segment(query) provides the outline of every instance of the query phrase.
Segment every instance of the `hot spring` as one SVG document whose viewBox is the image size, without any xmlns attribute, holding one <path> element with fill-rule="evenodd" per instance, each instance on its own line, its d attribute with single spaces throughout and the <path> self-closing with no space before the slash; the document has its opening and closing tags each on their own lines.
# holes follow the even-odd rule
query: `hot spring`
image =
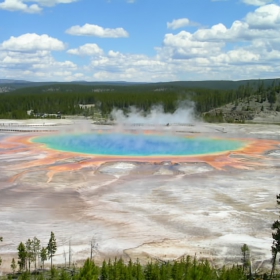
<svg viewBox="0 0 280 280">
<path fill-rule="evenodd" d="M 104 156 L 129 156 L 133 157 L 166 156 L 184 156 L 203 155 L 221 153 L 240 149 L 246 146 L 247 142 L 245 141 L 233 139 L 212 138 L 200 137 L 189 137 L 177 135 L 163 134 L 152 134 L 144 133 L 140 134 L 132 133 L 103 133 L 66 134 L 37 137 L 32 140 L 33 142 L 42 144 L 51 149 L 63 151 Z"/>
<path fill-rule="evenodd" d="M 84 120 L 73 125 L 30 127 L 23 134 L 24 128 L 20 123 L 16 132 L 1 132 L 0 143 L 0 222 L 1 234 L 4 238 L 1 254 L 5 254 L 4 264 L 9 270 L 12 254 L 16 255 L 18 243 L 31 237 L 30 233 L 47 242 L 45 234 L 53 230 L 57 238 L 59 252 L 63 252 L 63 245 L 71 240 L 75 262 L 86 259 L 90 253 L 90 244 L 94 237 L 99 245 L 94 258 L 100 264 L 104 258 L 113 258 L 116 254 L 127 259 L 146 261 L 156 259 L 171 260 L 178 259 L 186 253 L 191 256 L 199 255 L 203 259 L 215 260 L 215 265 L 224 265 L 225 258 L 231 265 L 235 263 L 241 247 L 245 242 L 252 250 L 252 255 L 260 257 L 254 260 L 256 264 L 268 264 L 271 257 L 271 243 L 268 223 L 275 221 L 275 194 L 279 193 L 280 174 L 279 169 L 279 152 L 280 142 L 270 138 L 280 137 L 280 130 L 275 126 L 253 124 L 209 124 L 199 123 L 193 126 L 168 127 L 138 126 L 124 126 L 123 130 L 118 126 L 87 125 Z M 54 259 L 57 264 L 64 263 L 63 254 L 57 254 Z"/>
</svg>

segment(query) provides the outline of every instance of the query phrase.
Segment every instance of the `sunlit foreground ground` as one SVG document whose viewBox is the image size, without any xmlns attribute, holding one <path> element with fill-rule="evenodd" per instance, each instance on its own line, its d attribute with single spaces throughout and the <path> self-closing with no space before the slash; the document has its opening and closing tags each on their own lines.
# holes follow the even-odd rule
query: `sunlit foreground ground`
<svg viewBox="0 0 280 280">
<path fill-rule="evenodd" d="M 95 244 L 94 257 L 98 261 L 111 257 L 118 256 L 146 261 L 153 259 L 177 259 L 184 255 L 206 257 L 218 264 L 235 263 L 241 260 L 240 248 L 245 242 L 250 248 L 255 267 L 268 265 L 271 257 L 271 223 L 279 217 L 276 205 L 276 194 L 280 193 L 280 126 L 261 125 L 197 124 L 192 126 L 146 127 L 130 127 L 138 133 L 142 128 L 145 133 L 168 133 L 186 136 L 199 136 L 241 139 L 248 143 L 243 149 L 216 155 L 160 158 L 124 157 L 105 157 L 50 150 L 40 144 L 29 142 L 32 137 L 46 135 L 38 130 L 78 131 L 90 131 L 94 133 L 106 130 L 121 130 L 117 127 L 97 126 L 82 122 L 67 125 L 63 124 L 53 126 L 52 121 L 31 126 L 19 126 L 24 123 L 18 123 L 9 128 L 6 123 L 0 129 L 0 235 L 5 239 L 0 248 L 3 261 L 2 270 L 10 270 L 11 257 L 17 257 L 17 247 L 19 243 L 35 236 L 41 240 L 42 245 L 46 247 L 51 231 L 55 233 L 59 247 L 53 263 L 64 263 L 69 251 L 68 246 L 71 240 L 71 262 L 76 263 L 90 256 L 90 243 L 94 239 Z M 6 131 L 13 130 L 22 130 L 26 132 Z"/>
</svg>

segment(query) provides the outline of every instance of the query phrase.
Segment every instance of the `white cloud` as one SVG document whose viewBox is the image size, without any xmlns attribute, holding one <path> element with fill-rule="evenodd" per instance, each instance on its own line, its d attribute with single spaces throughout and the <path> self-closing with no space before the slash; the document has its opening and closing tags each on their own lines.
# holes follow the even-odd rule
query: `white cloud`
<svg viewBox="0 0 280 280">
<path fill-rule="evenodd" d="M 124 54 L 119 52 L 115 52 L 111 50 L 110 49 L 107 56 L 102 56 L 99 60 L 97 59 L 93 59 L 91 65 L 101 70 L 105 67 L 111 68 L 113 71 L 120 72 L 127 68 L 133 68 L 137 66 L 139 70 L 139 68 L 147 66 L 151 69 L 153 68 L 160 67 L 160 68 L 165 65 L 165 63 L 155 58 L 151 58 L 145 55 L 135 54 Z M 145 71 L 150 71 L 147 69 L 145 69 Z"/>
<path fill-rule="evenodd" d="M 74 76 L 76 78 L 82 78 L 86 76 L 82 73 L 75 73 Z"/>
<path fill-rule="evenodd" d="M 241 1 L 245 3 L 245 4 L 257 6 L 262 6 L 270 3 L 274 1 L 272 0 L 243 0 Z"/>
<path fill-rule="evenodd" d="M 201 29 L 193 34 L 193 40 L 213 42 L 236 42 L 249 41 L 260 38 L 265 39 L 269 39 L 273 38 L 278 37 L 275 28 L 267 28 L 264 24 L 260 24 L 258 28 L 256 25 L 258 21 L 255 22 L 255 26 L 251 26 L 248 22 L 241 21 L 237 21 L 233 22 L 232 26 L 229 28 L 227 28 L 221 23 L 213 26 L 209 29 Z"/>
<path fill-rule="evenodd" d="M 171 57 L 179 59 L 180 58 L 205 57 L 212 55 L 219 54 L 222 48 L 226 44 L 222 42 L 212 42 L 195 40 L 193 34 L 185 31 L 182 31 L 175 35 L 173 34 L 166 34 L 163 42 L 164 46 L 163 49 L 164 53 L 168 52 Z"/>
<path fill-rule="evenodd" d="M 246 16 L 245 20 L 249 25 L 250 28 L 261 29 L 278 29 L 279 31 L 280 25 L 280 7 L 274 4 L 270 4 L 270 5 L 263 6 L 250 13 Z"/>
<path fill-rule="evenodd" d="M 208 42 L 243 42 L 247 41 L 248 42 L 259 39 L 271 41 L 272 40 L 279 37 L 280 19 L 280 6 L 273 4 L 268 5 L 264 6 L 258 8 L 253 12 L 248 13 L 244 20 L 237 20 L 233 22 L 230 28 L 228 28 L 221 23 L 214 25 L 210 28 L 201 29 L 192 34 L 191 40 L 197 41 Z"/>
<path fill-rule="evenodd" d="M 35 81 L 37 80 L 41 81 L 42 80 L 49 81 L 64 80 L 66 81 L 71 80 L 70 77 L 74 77 L 75 73 L 77 70 L 77 65 L 70 61 L 56 61 L 52 56 L 50 51 L 42 50 L 44 51 L 39 50 L 31 52 L 27 52 L 23 54 L 17 51 L 8 51 L 0 50 L 0 75 L 7 77 L 13 77 L 16 79 L 23 79 Z"/>
<path fill-rule="evenodd" d="M 47 6 L 49 7 L 54 6 L 58 4 L 68 4 L 79 1 L 80 0 L 33 0 L 31 1 L 39 3 L 42 6 Z M 30 1 L 31 0 L 26 0 L 26 2 Z"/>
<path fill-rule="evenodd" d="M 248 13 L 246 17 L 242 20 L 237 20 L 232 23 L 231 27 L 227 28 L 224 24 L 220 23 L 208 28 L 200 29 L 193 33 L 184 31 L 174 34 L 166 34 L 163 41 L 163 46 L 157 49 L 159 59 L 162 61 L 168 61 L 168 65 L 173 69 L 172 72 L 178 76 L 178 79 L 191 79 L 195 77 L 211 79 L 237 79 L 278 76 L 277 72 L 280 68 L 280 38 L 279 34 L 280 22 L 279 15 L 280 6 L 273 4 L 258 7 L 254 12 Z"/>
<path fill-rule="evenodd" d="M 79 0 L 31 0 L 33 1 L 27 0 L 3 0 L 5 1 L 0 3 L 0 9 L 11 11 L 21 11 L 27 13 L 38 13 L 42 11 L 42 6 L 46 6 L 49 7 L 54 6 L 58 4 L 66 4 L 78 1 Z M 35 4 L 28 5 L 27 2 L 35 2 Z"/>
<path fill-rule="evenodd" d="M 22 11 L 28 13 L 37 13 L 41 12 L 42 8 L 37 5 L 38 4 L 33 4 L 29 6 L 26 4 L 21 0 L 5 0 L 5 1 L 0 3 L 0 9 L 11 11 Z"/>
<path fill-rule="evenodd" d="M 176 29 L 181 28 L 187 26 L 196 25 L 196 24 L 192 22 L 187 18 L 182 18 L 178 19 L 174 19 L 172 22 L 168 22 L 167 24 L 167 28 L 175 30 Z"/>
<path fill-rule="evenodd" d="M 156 55 L 152 57 L 142 54 L 135 54 L 123 53 L 113 49 L 106 53 L 98 45 L 91 43 L 85 44 L 77 48 L 68 49 L 67 53 L 82 56 L 90 56 L 90 63 L 86 65 L 82 64 L 85 60 L 78 57 L 74 58 L 82 65 L 77 65 L 70 61 L 56 61 L 50 53 L 55 50 L 65 50 L 64 43 L 47 35 L 42 35 L 26 34 L 16 38 L 12 37 L 0 45 L 0 76 L 31 80 L 62 80 L 66 81 L 77 80 L 118 80 L 150 82 L 180 80 L 231 79 L 272 78 L 280 75 L 280 40 L 279 5 L 271 4 L 255 8 L 253 12 L 249 13 L 242 19 L 236 20 L 228 27 L 221 23 L 193 32 L 182 31 L 175 34 L 165 34 L 161 47 L 156 48 Z"/>
<path fill-rule="evenodd" d="M 72 75 L 72 72 L 70 71 L 58 71 L 54 72 L 55 77 L 56 76 L 60 76 L 63 77 Z"/>
<path fill-rule="evenodd" d="M 103 54 L 103 50 L 96 44 L 86 44 L 84 45 L 79 47 L 75 49 L 71 49 L 67 51 L 68 53 L 76 55 L 85 56 L 92 56 L 101 55 Z"/>
<path fill-rule="evenodd" d="M 101 56 L 97 60 L 96 58 L 92 59 L 91 63 L 88 70 L 89 72 L 93 72 L 93 78 L 96 80 L 115 80 L 138 81 L 155 81 L 162 80 L 175 79 L 175 77 L 172 73 L 167 63 L 161 61 L 157 58 L 149 57 L 145 55 L 135 54 L 126 54 L 118 52 L 112 50 L 107 53 L 109 54 Z"/>
<path fill-rule="evenodd" d="M 2 61 L 2 65 L 9 65 L 12 67 L 16 67 L 16 65 L 30 65 L 37 64 L 41 63 L 45 56 L 46 57 L 47 57 L 51 54 L 47 51 L 38 51 L 31 53 L 25 53 L 25 55 L 22 55 L 22 53 L 10 51 L 3 53 Z"/>
<path fill-rule="evenodd" d="M 239 49 L 235 50 L 232 50 L 217 56 L 218 57 L 212 58 L 217 62 L 221 63 L 238 64 L 251 63 L 258 62 L 260 59 L 260 54 L 249 51 L 245 49 Z"/>
<path fill-rule="evenodd" d="M 104 28 L 100 26 L 91 24 L 86 24 L 83 26 L 78 26 L 80 25 L 73 26 L 70 28 L 66 30 L 66 33 L 73 35 L 80 36 L 91 36 L 104 37 L 111 38 L 128 37 L 129 35 L 127 31 L 122 28 L 118 28 L 112 29 L 108 28 Z"/>
<path fill-rule="evenodd" d="M 60 51 L 65 49 L 65 44 L 61 41 L 55 38 L 53 38 L 45 34 L 41 35 L 40 35 L 33 33 L 28 33 L 22 35 L 18 37 L 14 37 L 12 36 L 9 40 L 5 41 L 0 45 L 2 49 L 12 51 L 18 51 L 20 52 L 25 51 L 43 50 L 56 51 Z"/>
</svg>

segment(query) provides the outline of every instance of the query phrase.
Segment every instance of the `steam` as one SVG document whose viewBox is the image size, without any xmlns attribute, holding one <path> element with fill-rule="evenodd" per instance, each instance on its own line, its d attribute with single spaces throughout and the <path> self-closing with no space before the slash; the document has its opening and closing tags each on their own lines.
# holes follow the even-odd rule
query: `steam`
<svg viewBox="0 0 280 280">
<path fill-rule="evenodd" d="M 168 125 L 189 125 L 195 123 L 195 118 L 194 109 L 195 107 L 193 102 L 184 102 L 172 113 L 165 113 L 163 107 L 160 105 L 152 107 L 149 113 L 147 113 L 134 107 L 130 107 L 128 113 L 125 113 L 121 110 L 117 109 L 113 109 L 111 113 L 111 117 L 117 124 L 122 125 L 153 125 L 157 126 Z"/>
<path fill-rule="evenodd" d="M 107 127 L 104 125 L 97 129 L 94 125 L 94 132 L 90 123 L 77 123 L 79 131 L 84 130 L 86 133 L 89 128 L 90 133 L 81 134 L 79 133 L 60 135 L 54 138 L 53 136 L 37 139 L 38 143 L 45 143 L 51 148 L 64 151 L 107 156 L 142 156 L 157 156 L 169 158 L 171 156 L 180 156 L 206 154 L 229 151 L 238 149 L 244 146 L 244 142 L 238 141 L 215 140 L 189 137 L 177 133 L 176 125 L 181 126 L 189 126 L 198 122 L 195 117 L 194 103 L 190 102 L 181 102 L 179 107 L 172 113 L 165 113 L 162 106 L 155 106 L 147 113 L 132 106 L 128 112 L 115 109 L 111 112 L 111 117 L 114 121 L 116 125 Z M 146 130 L 145 126 L 154 126 L 152 129 Z M 177 132 L 189 132 L 181 129 Z M 130 124 L 130 128 L 125 126 Z"/>
</svg>

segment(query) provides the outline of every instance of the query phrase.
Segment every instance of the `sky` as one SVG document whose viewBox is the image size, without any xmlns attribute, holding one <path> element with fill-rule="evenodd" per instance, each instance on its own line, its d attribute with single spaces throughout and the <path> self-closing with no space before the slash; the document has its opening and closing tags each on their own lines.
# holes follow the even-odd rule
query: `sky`
<svg viewBox="0 0 280 280">
<path fill-rule="evenodd" d="M 219 80 L 234 80 L 276 78 L 280 78 L 280 1 L 266 0 L 0 0 L 0 79 L 16 79 L 32 81 L 116 81 L 141 82 Z"/>
</svg>

